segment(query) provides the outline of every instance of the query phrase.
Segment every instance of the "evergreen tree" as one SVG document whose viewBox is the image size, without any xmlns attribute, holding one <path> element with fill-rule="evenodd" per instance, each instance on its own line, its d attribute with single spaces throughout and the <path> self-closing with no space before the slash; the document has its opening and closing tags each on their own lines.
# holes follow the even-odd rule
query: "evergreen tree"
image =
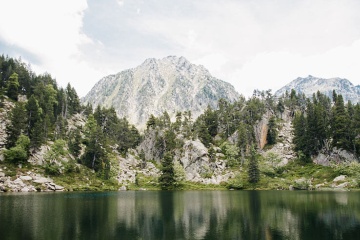
<svg viewBox="0 0 360 240">
<path fill-rule="evenodd" d="M 260 179 L 260 171 L 258 165 L 258 159 L 256 151 L 252 145 L 251 149 L 250 153 L 251 153 L 249 161 L 248 170 L 248 179 L 249 183 L 254 184 L 256 184 Z"/>
<path fill-rule="evenodd" d="M 295 151 L 300 152 L 300 151 L 305 152 L 309 157 L 309 153 L 306 151 L 307 147 L 307 134 L 306 136 L 307 128 L 307 123 L 305 119 L 304 113 L 299 113 L 295 115 L 293 122 L 293 130 L 294 136 L 293 140 L 294 146 Z"/>
<path fill-rule="evenodd" d="M 277 105 L 277 110 L 280 114 L 280 118 L 282 118 L 282 115 L 285 110 L 285 108 L 283 100 L 280 98 Z"/>
<path fill-rule="evenodd" d="M 28 118 L 27 132 L 30 137 L 31 137 L 31 132 L 34 127 L 36 122 L 40 120 L 41 114 L 41 110 L 39 106 L 38 102 L 34 95 L 31 95 L 31 96 L 27 102 L 26 104 L 27 120 Z"/>
<path fill-rule="evenodd" d="M 350 150 L 351 149 L 350 145 L 351 145 L 348 137 L 348 133 L 347 129 L 349 126 L 350 120 L 348 115 L 345 109 L 344 103 L 342 95 L 337 95 L 336 101 L 335 103 L 334 110 L 333 129 L 332 127 L 333 133 L 333 146 L 339 148 L 346 150 Z"/>
<path fill-rule="evenodd" d="M 360 104 L 358 103 L 357 103 L 354 108 L 354 115 L 351 122 L 351 128 L 353 132 L 353 146 L 354 152 L 358 157 L 360 154 Z"/>
<path fill-rule="evenodd" d="M 7 96 L 11 99 L 17 101 L 18 99 L 18 90 L 19 88 L 18 75 L 17 73 L 13 73 L 10 77 L 8 81 L 7 88 Z"/>
<path fill-rule="evenodd" d="M 268 123 L 267 143 L 271 145 L 276 143 L 277 141 L 277 137 L 278 133 L 276 120 L 274 116 L 271 116 Z"/>
<path fill-rule="evenodd" d="M 4 152 L 5 160 L 6 160 L 13 163 L 23 163 L 27 161 L 29 154 L 29 147 L 30 141 L 28 137 L 24 135 L 20 135 L 17 141 L 15 146 L 10 148 L 9 150 L 5 150 Z"/>
<path fill-rule="evenodd" d="M 71 153 L 75 158 L 79 157 L 81 150 L 81 143 L 82 139 L 81 136 L 80 131 L 78 128 L 75 130 L 70 134 L 69 141 L 68 146 L 69 144 L 69 149 Z"/>
<path fill-rule="evenodd" d="M 173 156 L 170 152 L 166 152 L 161 162 L 162 163 L 161 176 L 159 177 L 159 181 L 160 185 L 163 190 L 171 190 L 175 188 L 176 181 L 175 178 L 174 165 L 173 160 Z"/>
<path fill-rule="evenodd" d="M 93 115 L 90 115 L 87 122 L 85 126 L 85 142 L 84 140 L 86 146 L 84 155 L 82 157 L 84 164 L 88 167 L 95 170 L 97 172 L 107 169 L 108 160 L 106 156 L 106 148 L 105 150 L 106 144 L 105 139 L 101 129 L 97 124 L 95 119 Z"/>
<path fill-rule="evenodd" d="M 27 119 L 26 115 L 25 106 L 23 102 L 16 102 L 15 107 L 11 110 L 10 115 L 10 122 L 6 127 L 7 138 L 6 139 L 6 146 L 8 149 L 15 146 L 15 144 L 20 134 L 24 133 L 24 132 L 26 128 Z"/>
<path fill-rule="evenodd" d="M 156 124 L 156 119 L 154 115 L 152 114 L 151 114 L 146 124 L 148 130 L 152 128 L 155 128 Z"/>
</svg>

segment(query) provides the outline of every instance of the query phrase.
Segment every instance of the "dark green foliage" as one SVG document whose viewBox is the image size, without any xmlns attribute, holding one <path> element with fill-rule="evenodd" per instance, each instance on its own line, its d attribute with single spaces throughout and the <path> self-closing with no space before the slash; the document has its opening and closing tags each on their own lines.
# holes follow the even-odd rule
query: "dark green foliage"
<svg viewBox="0 0 360 240">
<path fill-rule="evenodd" d="M 7 96 L 11 99 L 17 101 L 18 99 L 18 90 L 19 88 L 18 75 L 17 73 L 13 73 L 10 77 L 7 83 Z"/>
<path fill-rule="evenodd" d="M 82 140 L 81 136 L 80 131 L 78 128 L 70 133 L 69 140 L 68 144 L 70 152 L 75 158 L 79 157 L 81 150 L 81 144 Z"/>
<path fill-rule="evenodd" d="M 306 125 L 305 117 L 303 113 L 300 113 L 295 115 L 293 122 L 294 131 L 294 135 L 293 142 L 295 146 L 295 151 L 304 151 L 307 147 L 307 137 L 306 133 L 307 129 L 307 123 Z"/>
<path fill-rule="evenodd" d="M 250 154 L 251 152 L 248 167 L 248 182 L 252 184 L 253 184 L 257 183 L 260 179 L 260 171 L 258 165 L 258 158 L 257 153 L 253 146 L 251 148 Z"/>
<path fill-rule="evenodd" d="M 334 106 L 331 106 L 331 100 L 323 94 L 319 92 L 313 95 L 313 98 L 307 100 L 306 107 L 303 112 L 296 114 L 293 121 L 294 131 L 294 137 L 293 142 L 300 159 L 305 159 L 306 161 L 321 151 L 330 151 L 332 146 L 358 154 L 359 142 L 358 137 L 360 132 L 359 127 L 360 114 L 358 106 L 353 106 L 350 102 L 345 106 L 342 95 L 338 95 L 334 90 L 333 95 Z"/>
<path fill-rule="evenodd" d="M 351 148 L 350 144 L 350 140 L 348 134 L 348 129 L 350 125 L 350 121 L 349 116 L 345 109 L 344 103 L 342 95 L 337 95 L 337 96 L 334 109 L 334 116 L 332 129 L 333 131 L 333 146 L 339 148 L 341 148 L 347 150 Z"/>
<path fill-rule="evenodd" d="M 84 155 L 82 157 L 83 163 L 88 167 L 97 171 L 101 170 L 103 167 L 103 162 L 105 161 L 106 155 L 105 142 L 105 138 L 100 126 L 96 122 L 93 116 L 94 115 L 90 115 L 87 122 L 85 126 L 85 144 L 86 146 Z"/>
<path fill-rule="evenodd" d="M 30 141 L 28 137 L 24 135 L 20 135 L 16 142 L 16 145 L 8 150 L 5 150 L 4 152 L 5 160 L 14 163 L 23 163 L 27 161 L 29 154 L 29 149 Z"/>
<path fill-rule="evenodd" d="M 283 100 L 280 98 L 277 105 L 277 110 L 280 114 L 280 118 L 282 118 L 282 115 L 285 110 L 285 106 Z"/>
<path fill-rule="evenodd" d="M 149 119 L 146 124 L 148 130 L 149 129 L 154 128 L 156 125 L 156 119 L 154 115 L 152 114 L 151 114 Z"/>
<path fill-rule="evenodd" d="M 17 102 L 14 107 L 10 113 L 10 122 L 6 127 L 7 138 L 6 141 L 6 146 L 8 149 L 15 146 L 15 144 L 20 134 L 24 133 L 26 128 L 27 120 L 26 112 L 24 103 L 20 102 Z"/>
<path fill-rule="evenodd" d="M 271 116 L 268 123 L 267 143 L 271 145 L 276 143 L 277 141 L 278 130 L 277 127 L 276 118 L 273 116 Z"/>
<path fill-rule="evenodd" d="M 160 185 L 163 190 L 171 190 L 175 188 L 176 183 L 175 176 L 173 159 L 173 155 L 169 152 L 168 152 L 166 153 L 165 153 L 164 157 L 161 162 L 162 163 L 161 176 L 159 177 L 159 181 Z"/>
<path fill-rule="evenodd" d="M 217 111 L 212 110 L 209 106 L 208 107 L 202 115 L 197 119 L 195 123 L 197 131 L 198 136 L 204 145 L 208 147 L 212 142 L 213 144 L 212 138 L 216 136 L 218 132 L 218 118 Z"/>
<path fill-rule="evenodd" d="M 34 126 L 31 130 L 30 134 L 31 146 L 32 147 L 36 149 L 40 147 L 45 141 L 46 140 L 44 134 L 43 120 L 40 120 L 36 122 Z"/>
<path fill-rule="evenodd" d="M 27 132 L 30 136 L 31 134 L 31 128 L 32 130 L 35 126 L 36 122 L 40 121 L 41 114 L 41 110 L 39 106 L 38 101 L 33 94 L 31 96 L 27 102 L 26 105 L 27 118 L 28 118 Z"/>
</svg>

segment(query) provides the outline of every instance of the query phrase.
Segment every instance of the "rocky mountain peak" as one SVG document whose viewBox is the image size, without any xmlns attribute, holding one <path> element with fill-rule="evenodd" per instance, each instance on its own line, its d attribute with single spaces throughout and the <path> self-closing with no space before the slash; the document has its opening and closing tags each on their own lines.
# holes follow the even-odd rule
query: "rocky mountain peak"
<svg viewBox="0 0 360 240">
<path fill-rule="evenodd" d="M 332 96 L 333 90 L 342 95 L 345 101 L 350 101 L 354 103 L 360 102 L 360 88 L 353 85 L 349 80 L 342 78 L 337 77 L 328 79 L 315 77 L 311 75 L 304 78 L 299 77 L 275 92 L 275 95 L 279 96 L 283 94 L 287 91 L 290 92 L 293 88 L 296 92 L 303 93 L 308 97 L 311 97 L 313 93 L 319 91 L 325 94 L 331 98 Z"/>
<path fill-rule="evenodd" d="M 151 114 L 157 116 L 167 111 L 171 118 L 175 116 L 176 112 L 191 111 L 194 118 L 201 114 L 209 105 L 216 109 L 218 100 L 223 98 L 229 101 L 235 101 L 239 96 L 232 85 L 216 78 L 211 75 L 208 70 L 201 66 L 193 64 L 183 57 L 169 56 L 162 59 L 149 58 L 136 68 L 125 70 L 114 75 L 110 75 L 102 78 L 82 100 L 85 103 L 90 103 L 95 107 L 99 105 L 107 107 L 114 107 L 117 113 L 121 117 L 127 117 L 130 122 L 138 126 L 143 127 Z"/>
</svg>

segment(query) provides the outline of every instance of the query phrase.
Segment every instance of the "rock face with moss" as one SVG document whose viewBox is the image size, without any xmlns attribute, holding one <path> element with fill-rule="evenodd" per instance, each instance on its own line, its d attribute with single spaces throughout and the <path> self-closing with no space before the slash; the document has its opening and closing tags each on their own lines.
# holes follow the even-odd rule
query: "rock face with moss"
<svg viewBox="0 0 360 240">
<path fill-rule="evenodd" d="M 121 117 L 127 117 L 131 123 L 139 126 L 143 126 L 151 114 L 158 116 L 166 110 L 173 119 L 177 111 L 191 111 L 194 118 L 198 116 L 206 109 L 208 105 L 214 108 L 217 106 L 218 100 L 222 98 L 229 101 L 235 101 L 239 96 L 233 86 L 210 75 L 209 71 L 200 65 L 195 65 L 191 63 L 183 57 L 170 56 L 162 59 L 148 59 L 142 64 L 135 68 L 126 70 L 116 74 L 107 76 L 100 80 L 86 96 L 82 99 L 83 103 L 90 103 L 95 107 L 99 105 L 107 107 L 114 107 L 117 113 Z"/>
</svg>

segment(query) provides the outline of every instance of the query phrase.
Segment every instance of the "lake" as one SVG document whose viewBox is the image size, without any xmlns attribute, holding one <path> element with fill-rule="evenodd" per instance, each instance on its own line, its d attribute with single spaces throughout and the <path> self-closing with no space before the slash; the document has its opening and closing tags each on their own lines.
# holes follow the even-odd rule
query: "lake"
<svg viewBox="0 0 360 240">
<path fill-rule="evenodd" d="M 360 192 L 318 192 L 296 191 L 170 191 L 126 191 L 122 192 L 72 192 L 56 193 L 0 194 L 0 239 L 136 239 L 286 239 L 360 239 Z"/>
</svg>

